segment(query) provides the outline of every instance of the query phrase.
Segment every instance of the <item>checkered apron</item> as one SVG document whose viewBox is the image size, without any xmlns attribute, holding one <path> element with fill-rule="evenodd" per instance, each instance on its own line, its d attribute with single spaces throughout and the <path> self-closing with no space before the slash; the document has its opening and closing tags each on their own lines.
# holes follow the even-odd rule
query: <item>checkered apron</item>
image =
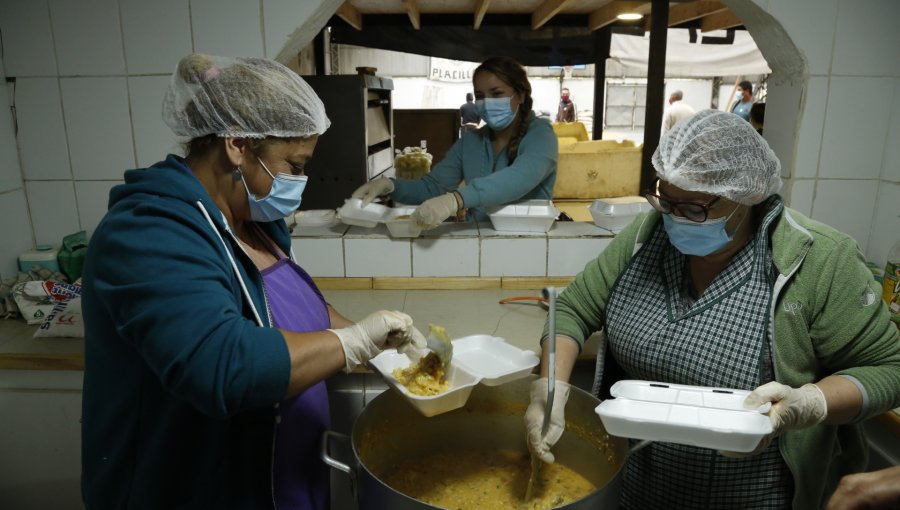
<svg viewBox="0 0 900 510">
<path fill-rule="evenodd" d="M 606 326 L 610 352 L 630 378 L 681 384 L 721 387 L 750 390 L 773 379 L 767 333 L 769 305 L 772 294 L 772 267 L 767 232 L 772 221 L 782 210 L 782 202 L 775 197 L 754 241 L 745 246 L 695 302 L 686 291 L 686 258 L 670 244 L 661 222 L 621 276 L 610 298 Z M 727 458 L 710 449 L 666 443 L 653 443 L 629 458 L 625 468 L 622 507 L 627 509 L 682 508 L 690 509 L 789 508 L 793 491 L 793 480 L 774 440 L 762 454 L 740 459 Z"/>
</svg>

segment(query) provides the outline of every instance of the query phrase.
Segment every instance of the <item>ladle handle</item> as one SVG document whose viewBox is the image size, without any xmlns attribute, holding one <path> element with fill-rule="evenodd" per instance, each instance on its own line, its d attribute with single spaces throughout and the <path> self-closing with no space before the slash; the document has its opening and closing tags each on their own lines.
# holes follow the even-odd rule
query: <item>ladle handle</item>
<svg viewBox="0 0 900 510">
<path fill-rule="evenodd" d="M 556 299 L 559 291 L 554 287 L 547 287 L 543 289 L 543 295 L 548 301 L 548 339 L 549 343 L 548 362 L 548 395 L 545 410 L 541 436 L 545 436 L 549 427 L 555 393 L 556 351 L 556 328 L 555 317 Z"/>
</svg>

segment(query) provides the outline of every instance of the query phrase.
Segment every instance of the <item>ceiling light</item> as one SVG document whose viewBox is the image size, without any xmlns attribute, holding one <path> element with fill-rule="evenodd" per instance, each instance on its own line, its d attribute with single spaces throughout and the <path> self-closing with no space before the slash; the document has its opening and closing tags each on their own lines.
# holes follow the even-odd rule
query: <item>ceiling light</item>
<svg viewBox="0 0 900 510">
<path fill-rule="evenodd" d="M 644 15 L 637 13 L 622 13 L 617 15 L 617 19 L 625 21 L 634 21 L 642 19 Z"/>
</svg>

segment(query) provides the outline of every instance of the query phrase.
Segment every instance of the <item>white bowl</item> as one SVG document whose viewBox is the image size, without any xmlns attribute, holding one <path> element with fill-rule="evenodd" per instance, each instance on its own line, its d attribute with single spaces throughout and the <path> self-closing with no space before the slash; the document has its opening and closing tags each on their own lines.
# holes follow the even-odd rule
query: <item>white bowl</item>
<svg viewBox="0 0 900 510">
<path fill-rule="evenodd" d="M 339 209 L 338 213 L 342 222 L 346 224 L 370 228 L 375 227 L 379 222 L 383 222 L 388 213 L 389 208 L 379 204 L 371 203 L 363 207 L 361 199 L 355 198 L 346 199 L 344 205 Z"/>
<path fill-rule="evenodd" d="M 410 217 L 416 209 L 415 207 L 397 207 L 390 210 L 385 220 L 385 223 L 390 233 L 391 237 L 402 238 L 414 238 L 420 235 L 422 229 L 413 222 Z"/>
<path fill-rule="evenodd" d="M 634 198 L 620 199 L 615 198 L 594 200 L 588 208 L 593 219 L 594 224 L 602 228 L 615 232 L 619 232 L 632 222 L 641 212 L 649 211 L 653 209 L 644 197 L 635 197 Z"/>
<path fill-rule="evenodd" d="M 550 200 L 528 200 L 493 208 L 488 211 L 488 215 L 495 231 L 525 232 L 547 232 L 552 226 L 559 212 Z"/>
</svg>

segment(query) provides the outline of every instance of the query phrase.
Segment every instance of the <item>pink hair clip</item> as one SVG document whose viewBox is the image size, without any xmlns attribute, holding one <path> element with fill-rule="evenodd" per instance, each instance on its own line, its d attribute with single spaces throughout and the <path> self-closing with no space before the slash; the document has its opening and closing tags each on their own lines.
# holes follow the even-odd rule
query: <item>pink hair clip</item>
<svg viewBox="0 0 900 510">
<path fill-rule="evenodd" d="M 208 82 L 214 79 L 219 75 L 220 71 L 217 66 L 213 65 L 213 66 L 206 70 L 201 74 L 201 79 L 203 83 Z"/>
</svg>

